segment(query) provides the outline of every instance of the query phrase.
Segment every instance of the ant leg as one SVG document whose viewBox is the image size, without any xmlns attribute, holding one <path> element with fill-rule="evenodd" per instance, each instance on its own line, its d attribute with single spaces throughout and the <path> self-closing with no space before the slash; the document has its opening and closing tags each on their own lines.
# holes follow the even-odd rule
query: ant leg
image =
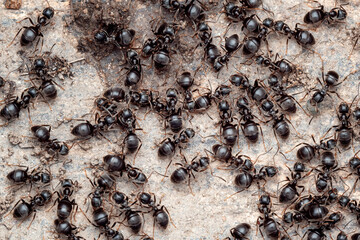
<svg viewBox="0 0 360 240">
<path fill-rule="evenodd" d="M 242 192 L 247 189 L 243 189 L 241 190 L 236 192 L 232 194 L 223 200 L 225 200 L 225 201 L 237 194 Z"/>
<path fill-rule="evenodd" d="M 28 227 L 26 228 L 29 229 L 30 228 L 35 218 L 36 214 L 36 210 L 34 210 L 33 218 L 32 219 Z"/>
<path fill-rule="evenodd" d="M 161 181 L 161 182 L 165 179 L 167 171 L 172 162 L 172 158 L 166 168 L 165 172 L 163 176 L 164 176 Z"/>
<path fill-rule="evenodd" d="M 192 190 L 191 186 L 190 182 L 191 184 L 191 177 L 189 174 L 188 181 L 188 186 L 192 195 L 195 196 L 195 195 Z"/>
</svg>

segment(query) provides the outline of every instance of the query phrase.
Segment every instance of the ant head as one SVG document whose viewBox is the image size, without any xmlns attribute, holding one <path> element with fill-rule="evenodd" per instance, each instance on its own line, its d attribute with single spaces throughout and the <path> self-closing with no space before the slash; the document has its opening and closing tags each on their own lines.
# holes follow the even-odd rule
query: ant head
<svg viewBox="0 0 360 240">
<path fill-rule="evenodd" d="M 223 101 L 220 101 L 218 107 L 220 112 L 221 111 L 226 111 L 230 110 L 230 106 L 228 102 L 225 100 L 221 100 Z"/>
</svg>

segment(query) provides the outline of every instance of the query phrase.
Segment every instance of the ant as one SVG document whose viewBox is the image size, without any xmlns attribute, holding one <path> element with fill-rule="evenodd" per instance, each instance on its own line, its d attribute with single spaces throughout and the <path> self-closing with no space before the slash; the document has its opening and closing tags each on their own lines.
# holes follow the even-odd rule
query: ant
<svg viewBox="0 0 360 240">
<path fill-rule="evenodd" d="M 230 233 L 235 239 L 236 240 L 246 239 L 247 234 L 248 234 L 251 229 L 251 226 L 249 224 L 245 223 L 241 223 L 239 224 L 230 230 Z M 230 238 L 228 237 L 223 240 L 230 240 Z"/>
<path fill-rule="evenodd" d="M 139 107 L 150 107 L 151 105 L 151 93 L 149 90 L 143 89 L 139 91 L 129 91 L 129 93 L 127 97 L 127 102 L 134 104 Z"/>
<path fill-rule="evenodd" d="M 319 173 L 316 178 L 316 187 L 318 192 L 320 192 L 326 189 L 328 185 L 328 181 L 330 181 L 330 185 L 332 189 L 332 180 L 333 176 L 330 176 L 335 172 L 344 169 L 342 168 L 338 168 L 337 166 L 338 164 L 333 153 L 330 151 L 325 151 L 320 154 L 321 164 L 322 170 L 318 170 L 317 168 L 313 169 L 318 172 L 320 172 Z"/>
<path fill-rule="evenodd" d="M 295 113 L 297 109 L 296 104 L 303 110 L 306 115 L 308 115 L 295 98 L 286 93 L 285 90 L 286 90 L 279 79 L 277 75 L 272 74 L 268 79 L 268 83 L 273 91 L 275 96 L 275 100 L 278 105 L 281 109 L 282 110 L 287 113 Z"/>
<path fill-rule="evenodd" d="M 99 31 L 94 34 L 94 38 L 97 43 L 102 45 L 110 43 L 114 44 L 117 47 L 121 49 L 129 47 L 133 41 L 135 36 L 136 31 L 132 29 L 120 28 L 116 25 L 112 24 L 106 27 L 108 28 Z"/>
<path fill-rule="evenodd" d="M 86 239 L 80 236 L 76 236 L 76 233 L 73 232 L 76 231 L 77 227 L 66 220 L 62 220 L 56 219 L 54 222 L 56 232 L 60 234 L 62 234 L 66 236 L 68 240 L 77 240 Z"/>
<path fill-rule="evenodd" d="M 239 41 L 239 36 L 236 34 L 234 34 L 229 37 L 226 37 L 225 40 L 225 50 L 224 48 L 225 54 L 216 58 L 213 67 L 216 72 L 220 71 L 224 65 L 225 64 L 227 64 L 232 53 L 236 52 L 241 46 L 240 42 Z"/>
<path fill-rule="evenodd" d="M 194 79 L 191 74 L 190 72 L 183 72 L 177 80 L 177 82 L 184 91 L 183 93 L 184 99 L 183 104 L 183 108 L 189 111 L 191 111 L 195 110 L 195 102 L 193 98 L 192 92 L 190 89 L 190 88 L 194 83 Z M 195 76 L 197 72 L 197 70 L 194 75 Z"/>
<path fill-rule="evenodd" d="M 139 151 L 142 145 L 142 142 L 135 132 L 137 130 L 143 130 L 139 128 L 136 128 L 136 118 L 135 114 L 131 111 L 132 110 L 128 108 L 126 109 L 121 110 L 117 116 L 117 123 L 125 129 L 127 133 L 126 137 L 124 138 L 123 143 L 126 147 L 127 149 L 130 153 L 134 153 L 135 151 Z"/>
<path fill-rule="evenodd" d="M 134 167 L 129 164 L 126 165 L 126 170 L 128 178 L 137 186 L 137 184 L 142 185 L 148 182 L 148 179 L 146 175 L 138 168 Z"/>
<path fill-rule="evenodd" d="M 14 183 L 19 184 L 25 184 L 29 183 L 32 185 L 33 183 L 37 183 L 41 182 L 42 184 L 46 184 L 50 183 L 51 179 L 52 178 L 50 173 L 49 172 L 45 172 L 37 171 L 36 169 L 32 170 L 30 174 L 28 173 L 29 167 L 25 167 L 27 168 L 24 170 L 20 169 L 16 169 L 7 174 L 7 179 Z"/>
<path fill-rule="evenodd" d="M 236 105 L 237 105 L 239 114 L 242 116 L 240 120 L 241 129 L 245 137 L 251 142 L 257 142 L 259 134 L 259 130 L 259 126 L 261 131 L 262 136 L 263 136 L 261 127 L 259 123 L 254 122 L 254 120 L 252 120 L 256 117 L 252 114 L 247 98 L 243 97 L 237 100 Z"/>
<path fill-rule="evenodd" d="M 269 58 L 263 55 L 260 55 L 256 57 L 256 63 L 262 66 L 267 67 L 274 73 L 276 73 L 282 76 L 284 75 L 288 75 L 297 70 L 295 68 L 287 59 L 281 59 L 277 61 L 275 60 L 278 58 L 278 54 L 277 53 L 274 61 L 273 61 Z M 270 76 L 276 76 L 274 74 Z"/>
<path fill-rule="evenodd" d="M 45 148 L 61 155 L 67 155 L 69 152 L 69 148 L 66 143 L 63 142 L 61 145 L 56 139 L 50 139 L 50 136 L 51 126 L 47 125 L 40 125 L 39 126 L 35 126 L 31 127 L 31 130 L 36 138 L 42 143 L 46 143 Z M 46 129 L 46 126 L 50 127 Z"/>
<path fill-rule="evenodd" d="M 16 219 L 21 220 L 25 219 L 31 215 L 31 213 L 36 212 L 36 207 L 44 206 L 47 203 L 51 200 L 52 195 L 50 191 L 48 190 L 44 190 L 39 194 L 38 194 L 33 197 L 31 197 L 30 202 L 26 202 L 26 201 L 22 199 L 18 201 L 10 212 L 14 209 L 13 216 Z M 35 213 L 29 226 L 29 228 L 36 215 Z"/>
<path fill-rule="evenodd" d="M 154 198 L 152 200 L 152 195 L 148 193 L 144 192 L 142 192 L 138 194 L 138 198 L 140 202 L 140 204 L 145 206 L 145 207 L 150 209 L 149 213 L 150 212 L 153 212 L 153 215 L 155 222 L 159 224 L 162 228 L 166 229 L 168 225 L 169 221 L 169 213 L 166 207 L 162 205 L 161 207 L 161 199 L 159 203 L 156 203 L 156 197 L 157 196 L 153 195 Z"/>
<path fill-rule="evenodd" d="M 266 178 L 271 178 L 275 176 L 278 172 L 277 168 L 273 166 L 263 166 L 259 171 L 259 173 L 256 173 L 256 169 L 251 170 L 249 171 L 245 169 L 240 169 L 240 173 L 235 177 L 235 183 L 241 190 L 235 193 L 236 194 L 241 192 L 245 190 L 251 186 L 254 181 L 256 181 L 259 185 L 259 181 L 263 180 L 266 181 Z"/>
<path fill-rule="evenodd" d="M 224 8 L 223 12 L 226 15 L 227 19 L 231 21 L 228 26 L 226 32 L 227 32 L 230 27 L 232 23 L 236 23 L 244 20 L 247 14 L 247 13 L 244 8 L 237 5 L 233 2 L 226 1 L 226 4 L 224 4 Z"/>
<path fill-rule="evenodd" d="M 49 21 L 52 17 L 53 18 L 55 11 L 52 7 L 48 7 L 43 10 L 42 15 L 42 16 L 39 15 L 37 19 L 37 24 L 34 24 L 34 23 L 31 18 L 28 17 L 20 21 L 29 20 L 32 26 L 26 27 L 22 27 L 15 36 L 11 43 L 8 45 L 10 46 L 18 35 L 22 29 L 26 29 L 22 33 L 20 41 L 21 46 L 26 46 L 35 41 L 35 40 L 38 36 L 43 38 L 43 34 L 41 32 L 41 28 L 49 24 L 48 20 Z"/>
<path fill-rule="evenodd" d="M 197 156 L 192 159 L 190 164 L 188 164 L 186 159 L 184 156 L 184 159 L 186 163 L 184 164 L 177 163 L 175 164 L 180 166 L 182 167 L 176 169 L 171 175 L 171 178 L 170 178 L 173 183 L 178 183 L 183 182 L 187 177 L 188 179 L 188 184 L 191 191 L 192 192 L 190 184 L 191 175 L 195 180 L 194 172 L 202 172 L 206 170 L 209 167 L 210 161 L 208 157 L 202 157 L 197 161 L 194 160 L 198 157 Z"/>
<path fill-rule="evenodd" d="M 8 99 L 7 98 L 6 103 L 0 111 L 0 116 L 9 121 L 19 117 L 19 112 L 20 114 L 21 109 L 26 109 L 30 103 L 32 99 L 34 99 L 40 94 L 38 89 L 34 87 L 31 87 L 31 88 L 24 90 L 21 95 L 20 100 L 20 102 L 18 97 L 14 98 L 16 99 Z"/>
<path fill-rule="evenodd" d="M 257 220 L 257 225 L 263 238 L 264 238 L 263 233 L 261 229 L 261 227 L 263 227 L 265 232 L 268 237 L 273 238 L 280 238 L 281 232 L 277 226 L 281 224 L 270 216 L 275 214 L 271 211 L 271 200 L 269 195 L 261 195 L 259 201 L 258 210 L 264 215 L 263 217 L 259 216 Z"/>
<path fill-rule="evenodd" d="M 336 138 L 340 143 L 343 147 L 347 147 L 350 143 L 353 138 L 354 134 L 354 130 L 351 128 L 351 124 L 349 120 L 349 119 L 351 115 L 351 106 L 349 107 L 347 103 L 344 102 L 339 105 L 338 112 L 338 118 L 340 122 L 340 125 L 336 126 L 334 126 L 336 129 L 337 134 Z"/>
<path fill-rule="evenodd" d="M 304 162 L 308 162 L 312 160 L 315 156 L 316 154 L 318 155 L 320 154 L 320 150 L 325 150 L 327 151 L 332 150 L 336 147 L 337 143 L 337 139 L 322 140 L 321 139 L 320 144 L 317 144 L 313 136 L 312 135 L 312 139 L 315 145 L 311 145 L 307 143 L 301 143 L 296 145 L 295 148 L 301 145 L 304 145 L 297 150 L 297 158 L 302 161 Z"/>
<path fill-rule="evenodd" d="M 76 206 L 76 211 L 78 207 L 74 198 L 71 202 L 68 198 L 72 195 L 74 186 L 77 186 L 77 182 L 74 182 L 70 179 L 65 179 L 60 182 L 61 184 L 62 191 L 60 191 L 60 194 L 57 190 L 55 193 L 57 193 L 58 197 L 54 203 L 54 206 L 57 202 L 58 203 L 57 214 L 58 219 L 63 220 L 67 219 L 70 215 L 74 206 Z M 74 217 L 75 219 L 75 214 Z"/>
<path fill-rule="evenodd" d="M 127 220 L 128 225 L 134 233 L 138 233 L 140 231 L 142 224 L 142 219 L 139 213 L 141 211 L 135 211 L 130 207 L 136 203 L 136 201 L 129 205 L 129 200 L 127 196 L 123 193 L 117 191 L 112 194 L 112 198 L 116 204 L 118 204 L 121 212 L 120 216 L 124 213 Z"/>
<path fill-rule="evenodd" d="M 302 188 L 302 192 L 304 190 L 304 186 L 298 186 L 298 181 L 302 180 L 305 176 L 302 176 L 302 173 L 304 173 L 306 169 L 304 164 L 299 162 L 294 163 L 293 171 L 289 169 L 291 173 L 291 181 L 287 176 L 286 179 L 289 182 L 283 186 L 280 193 L 279 197 L 279 201 L 282 203 L 286 203 L 292 201 L 296 196 L 300 196 L 301 194 L 302 193 L 298 193 L 297 188 Z"/>
<path fill-rule="evenodd" d="M 327 20 L 328 24 L 330 24 L 330 22 L 340 22 L 346 19 L 347 15 L 347 13 L 343 6 L 332 8 L 329 12 L 324 11 L 324 6 L 319 4 L 319 8 L 315 9 L 312 10 L 306 13 L 304 17 L 304 22 L 308 24 L 312 24 L 321 23 L 325 20 Z"/>
<path fill-rule="evenodd" d="M 195 110 L 204 110 L 208 109 L 211 105 L 212 100 L 219 99 L 220 99 L 229 95 L 231 91 L 231 89 L 229 86 L 223 85 L 218 86 L 215 90 L 214 93 L 212 93 L 211 86 L 210 84 L 210 91 L 206 93 L 203 95 L 201 95 L 195 99 Z"/>
<path fill-rule="evenodd" d="M 98 228 L 100 228 L 101 231 L 98 238 L 102 235 L 106 235 L 107 239 L 119 240 L 123 240 L 124 238 L 122 233 L 118 231 L 113 229 L 113 228 L 117 223 L 118 222 L 114 222 L 114 224 L 110 227 L 109 215 L 108 214 L 103 208 L 99 208 L 93 211 L 93 218 L 95 223 L 92 223 L 84 213 L 84 215 L 89 222 L 94 226 Z"/>
<path fill-rule="evenodd" d="M 238 125 L 236 125 L 232 124 L 233 120 L 232 116 L 232 112 L 229 103 L 225 100 L 221 100 L 218 106 L 220 118 L 221 119 L 220 124 L 221 124 L 220 133 L 225 140 L 225 144 L 232 146 L 234 145 L 238 137 Z"/>
<path fill-rule="evenodd" d="M 128 70 L 128 72 L 126 74 L 125 82 L 125 86 L 133 86 L 137 84 L 142 78 L 142 69 L 139 56 L 137 52 L 135 50 L 129 49 L 128 51 L 127 49 L 125 56 L 126 60 L 125 64 L 129 65 L 129 67 L 124 68 Z"/>
<path fill-rule="evenodd" d="M 87 197 L 85 201 L 91 196 L 91 204 L 94 210 L 101 208 L 103 200 L 102 199 L 103 194 L 113 187 L 115 183 L 115 180 L 111 175 L 105 174 L 102 175 L 95 180 L 92 181 L 87 175 L 85 170 L 85 176 L 87 177 L 91 184 L 93 188 L 95 188 L 93 192 L 90 193 Z"/>
<path fill-rule="evenodd" d="M 163 140 L 160 144 L 161 144 L 158 150 L 158 155 L 163 157 L 170 156 L 174 155 L 175 153 L 176 146 L 179 146 L 181 149 L 180 143 L 187 143 L 189 140 L 195 136 L 195 132 L 192 128 L 188 128 L 180 132 L 179 136 L 174 135 L 173 140 L 172 140 L 169 138 Z"/>
<path fill-rule="evenodd" d="M 212 30 L 210 26 L 206 23 L 204 22 L 200 22 L 197 27 L 197 34 L 205 46 L 211 42 L 212 40 Z"/>
</svg>

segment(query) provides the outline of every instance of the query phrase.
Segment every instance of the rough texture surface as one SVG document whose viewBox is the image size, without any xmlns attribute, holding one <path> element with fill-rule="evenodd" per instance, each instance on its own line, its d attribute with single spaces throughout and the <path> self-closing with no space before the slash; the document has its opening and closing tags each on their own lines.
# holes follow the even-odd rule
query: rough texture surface
<svg viewBox="0 0 360 240">
<path fill-rule="evenodd" d="M 32 216 L 22 223 L 14 220 L 12 214 L 6 215 L 19 199 L 29 195 L 29 187 L 11 188 L 6 176 L 14 167 L 7 164 L 28 165 L 32 169 L 43 165 L 50 170 L 54 178 L 49 189 L 58 189 L 59 179 L 70 178 L 79 182 L 79 189 L 72 196 L 91 220 L 91 211 L 84 202 L 93 187 L 85 177 L 84 169 L 92 179 L 90 166 L 102 162 L 102 157 L 107 154 L 121 151 L 120 145 L 126 134 L 117 128 L 105 134 L 111 143 L 100 137 L 83 142 L 73 147 L 68 156 L 52 160 L 41 151 L 39 143 L 31 137 L 30 125 L 48 124 L 52 126 L 51 137 L 64 141 L 74 139 L 69 130 L 79 122 L 70 119 L 86 119 L 93 122 L 95 117 L 92 113 L 94 98 L 113 85 L 124 85 L 120 64 L 124 61 L 121 52 L 111 47 L 106 47 L 106 51 L 97 47 L 86 46 L 78 51 L 78 39 L 91 38 L 91 32 L 98 28 L 94 26 L 100 17 L 94 15 L 94 19 L 86 20 L 86 12 L 80 17 L 83 3 L 48 0 L 56 13 L 50 24 L 45 27 L 43 51 L 49 51 L 54 44 L 51 55 L 62 57 L 70 62 L 82 58 L 86 60 L 72 64 L 72 78 L 55 79 L 65 90 L 59 89 L 57 99 L 48 101 L 51 108 L 40 97 L 30 109 L 31 123 L 26 110 L 21 112 L 19 118 L 0 129 L 0 156 L 2 161 L 0 175 L 0 207 L 1 221 L 11 230 L 0 224 L 0 239 L 57 239 L 53 223 L 56 217 L 56 207 L 50 208 L 52 203 L 39 209 L 29 229 Z M 212 175 L 209 170 L 195 174 L 197 179 L 191 179 L 192 195 L 186 183 L 175 185 L 158 173 L 164 173 L 170 159 L 157 158 L 157 144 L 167 137 L 160 116 L 151 112 L 144 118 L 147 111 L 143 109 L 136 112 L 139 126 L 144 130 L 137 132 L 142 141 L 142 147 L 137 155 L 128 155 L 127 160 L 143 170 L 150 178 L 144 190 L 155 193 L 169 211 L 174 224 L 164 231 L 155 225 L 155 239 L 222 239 L 230 235 L 229 230 L 241 222 L 248 222 L 252 227 L 250 239 L 261 239 L 260 233 L 256 233 L 256 223 L 259 213 L 257 207 L 259 193 L 255 184 L 245 191 L 225 200 L 229 196 L 237 191 L 233 181 L 237 171 L 219 170 L 222 165 L 218 162 L 211 163 Z M 339 73 L 341 79 L 360 67 L 360 55 L 358 45 L 350 59 L 348 57 L 354 43 L 354 34 L 359 33 L 360 2 L 356 0 L 337 1 L 344 4 L 348 14 L 347 22 L 331 25 L 324 23 L 313 31 L 317 42 L 313 49 L 317 54 L 302 48 L 291 38 L 286 52 L 286 37 L 273 35 L 269 39 L 269 49 L 287 59 L 302 71 L 293 81 L 302 82 L 293 91 L 301 105 L 308 111 L 307 102 L 311 94 L 302 99 L 311 87 L 320 87 L 315 78 L 321 78 L 321 57 L 324 62 L 324 71 L 334 70 Z M 229 84 L 228 77 L 238 71 L 247 75 L 251 81 L 267 79 L 270 74 L 269 69 L 255 65 L 240 64 L 246 60 L 239 51 L 219 74 L 213 72 L 203 59 L 202 47 L 195 49 L 200 40 L 191 37 L 195 34 L 190 23 L 179 19 L 179 37 L 174 44 L 175 53 L 171 55 L 171 68 L 160 74 L 152 71 L 150 59 L 144 61 L 144 78 L 138 85 L 139 89 L 155 89 L 164 95 L 167 88 L 176 86 L 175 75 L 184 71 L 194 72 L 201 65 L 201 69 L 194 80 L 200 93 L 205 93 L 210 86 L 213 90 L 220 84 Z M 277 189 L 290 173 L 285 164 L 292 168 L 296 155 L 296 150 L 290 150 L 297 144 L 303 142 L 312 143 L 311 134 L 318 142 L 331 126 L 338 124 L 336 109 L 341 101 L 334 93 L 318 106 L 321 114 L 315 117 L 309 126 L 310 118 L 300 109 L 288 118 L 298 133 L 297 135 L 292 127 L 290 137 L 284 141 L 279 139 L 280 151 L 286 154 L 289 161 L 277 153 L 277 143 L 270 124 L 261 124 L 268 153 L 259 157 L 255 166 L 276 165 L 281 173 L 266 183 L 265 188 L 273 196 L 278 196 Z M 19 96 L 24 89 L 31 86 L 28 77 L 17 69 L 25 70 L 23 62 L 33 55 L 34 46 L 21 48 L 18 35 L 11 47 L 7 47 L 21 26 L 27 26 L 28 21 L 16 22 L 26 17 L 36 18 L 47 5 L 45 1 L 23 1 L 20 10 L 10 10 L 0 5 L 0 75 L 15 83 L 14 95 Z M 158 3 L 137 0 L 131 2 L 131 8 L 123 13 L 114 12 L 105 22 L 124 17 L 124 23 L 129 22 L 129 27 L 136 30 L 135 47 L 140 47 L 147 37 L 152 37 L 150 20 L 163 16 L 172 22 L 172 15 L 161 9 Z M 185 125 L 196 129 L 196 135 L 182 152 L 189 162 L 196 155 L 203 156 L 218 140 L 210 135 L 219 134 L 218 113 L 214 103 L 207 114 L 194 114 L 192 120 Z M 264 0 L 264 8 L 269 9 L 274 13 L 274 18 L 285 20 L 292 29 L 311 8 L 304 1 L 296 0 Z M 211 1 L 207 5 L 209 22 L 216 43 L 224 43 L 223 35 L 228 24 L 224 14 L 219 16 L 223 2 Z M 360 73 L 357 72 L 336 88 L 342 99 L 350 104 L 357 92 Z M 240 133 L 240 140 L 233 150 L 233 154 L 240 151 L 254 159 L 265 152 L 262 141 L 250 145 Z M 359 149 L 359 126 L 351 119 L 356 135 L 353 148 L 336 153 L 339 166 L 351 171 L 347 166 L 348 161 Z M 79 234 L 86 239 L 98 238 L 99 231 L 87 221 L 79 210 L 73 223 L 79 227 Z M 125 176 L 117 180 L 117 189 L 134 199 L 139 189 L 128 181 Z M 350 221 L 356 219 L 355 215 L 347 214 L 338 227 L 348 233 L 359 230 L 355 220 L 343 228 Z M 303 194 L 316 193 L 314 182 L 315 172 L 301 183 L 307 187 Z M 153 217 L 146 213 L 144 232 L 152 236 Z M 184 163 L 183 159 L 178 150 L 168 170 L 171 174 L 177 167 L 173 163 Z M 238 33 L 242 40 L 241 24 L 233 24 L 227 34 Z M 273 197 L 273 208 L 280 217 L 284 205 L 278 205 L 278 197 Z M 120 225 L 120 229 L 128 239 L 140 239 L 129 232 L 127 227 Z M 326 10 L 331 9 L 335 5 L 333 0 L 321 0 Z M 334 184 L 340 193 L 344 192 L 344 184 L 337 178 Z M 231 95 L 234 99 L 246 93 L 234 88 Z M 346 179 L 346 183 L 351 187 L 357 178 L 354 174 Z M 270 15 L 259 9 L 256 13 L 262 19 Z M 358 185 L 351 198 L 359 199 L 360 191 Z M 300 231 L 298 237 L 291 230 L 292 239 L 300 239 L 305 232 Z M 128 1 L 113 2 L 115 6 L 128 5 Z M 121 221 L 114 210 L 111 221 Z M 87 32 L 77 24 L 88 24 Z M 320 161 L 314 160 L 310 165 L 316 168 Z M 337 172 L 336 176 L 345 176 L 349 173 Z M 234 105 L 234 116 L 240 118 Z M 36 187 L 32 188 L 30 195 L 35 195 Z M 338 206 L 334 205 L 330 211 L 337 211 Z M 261 116 L 254 105 L 255 115 Z M 75 24 L 73 14 L 79 17 Z M 331 233 L 334 238 L 337 234 L 337 230 Z M 6 97 L 7 88 L 1 94 Z M 109 6 L 105 14 L 111 13 Z"/>
</svg>

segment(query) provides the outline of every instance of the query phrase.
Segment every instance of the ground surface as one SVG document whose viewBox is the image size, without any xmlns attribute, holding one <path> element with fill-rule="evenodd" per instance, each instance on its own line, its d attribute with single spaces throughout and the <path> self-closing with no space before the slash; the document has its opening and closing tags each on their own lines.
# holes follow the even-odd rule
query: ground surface
<svg viewBox="0 0 360 240">
<path fill-rule="evenodd" d="M 216 169 L 221 165 L 217 162 L 212 163 L 213 176 L 209 170 L 196 174 L 196 180 L 192 180 L 192 194 L 186 184 L 175 185 L 154 172 L 163 173 L 170 160 L 158 158 L 156 144 L 162 141 L 165 137 L 161 118 L 151 111 L 143 121 L 146 110 L 138 110 L 137 115 L 139 124 L 143 130 L 138 132 L 143 144 L 136 158 L 135 165 L 151 176 L 145 190 L 156 194 L 169 211 L 174 224 L 164 231 L 155 226 L 155 239 L 222 239 L 230 235 L 229 230 L 240 222 L 247 222 L 252 226 L 251 239 L 261 239 L 260 233 L 256 234 L 256 221 L 259 215 L 257 204 L 259 194 L 255 185 L 227 200 L 224 199 L 238 190 L 232 182 L 237 172 Z M 72 10 L 83 7 L 76 0 L 72 9 L 68 1 L 48 1 L 57 14 L 44 31 L 43 51 L 48 51 L 56 43 L 51 53 L 71 61 L 83 58 L 87 60 L 72 64 L 73 77 L 57 81 L 65 90 L 59 90 L 57 99 L 49 101 L 51 108 L 40 98 L 30 109 L 32 125 L 48 124 L 52 126 L 52 137 L 65 141 L 74 139 L 69 130 L 78 122 L 67 120 L 73 118 L 83 118 L 94 122 L 94 116 L 86 115 L 92 111 L 94 97 L 101 95 L 104 90 L 113 85 L 123 85 L 123 77 L 119 77 L 121 53 L 109 47 L 109 56 L 96 61 L 103 53 L 88 45 L 81 49 L 84 53 L 78 52 L 78 39 L 87 37 L 91 39 L 90 32 L 97 29 L 94 19 L 75 19 L 82 24 L 88 24 L 89 29 L 85 30 L 74 23 Z M 100 138 L 95 138 L 75 146 L 68 155 L 48 164 L 48 158 L 39 148 L 38 142 L 31 138 L 30 122 L 26 111 L 22 111 L 19 118 L 0 129 L 0 156 L 2 161 L 0 175 L 1 222 L 12 228 L 8 229 L 0 224 L 0 239 L 56 239 L 53 223 L 56 216 L 56 207 L 49 209 L 52 203 L 40 209 L 28 230 L 31 219 L 26 220 L 20 225 L 7 212 L 21 198 L 29 194 L 29 187 L 24 187 L 14 193 L 5 175 L 15 167 L 7 164 L 18 164 L 34 168 L 46 163 L 54 177 L 50 189 L 56 189 L 60 178 L 70 178 L 79 182 L 79 190 L 72 195 L 85 213 L 87 206 L 84 202 L 92 187 L 85 177 L 84 168 L 91 177 L 90 164 L 101 163 L 104 155 L 122 150 L 118 147 L 126 134 L 117 129 L 105 134 L 112 143 Z M 230 59 L 227 69 L 223 69 L 218 76 L 204 63 L 202 48 L 194 49 L 199 40 L 191 36 L 195 33 L 186 21 L 180 21 L 179 38 L 176 42 L 178 53 L 171 56 L 172 62 L 169 70 L 161 74 L 153 73 L 150 60 L 144 60 L 144 80 L 139 84 L 138 89 L 153 88 L 164 94 L 166 89 L 175 85 L 175 73 L 185 71 L 194 72 L 199 66 L 204 65 L 195 80 L 201 93 L 206 92 L 210 82 L 213 89 L 222 83 L 228 84 L 229 76 L 235 73 L 235 68 L 248 75 L 250 80 L 265 79 L 270 75 L 268 69 L 253 65 L 244 65 L 242 57 Z M 325 23 L 313 32 L 317 42 L 313 49 L 323 58 L 325 71 L 333 70 L 339 73 L 341 79 L 360 67 L 360 54 L 358 46 L 349 60 L 348 57 L 354 43 L 353 37 L 359 29 L 360 15 L 360 2 L 355 0 L 337 1 L 350 4 L 345 6 L 348 13 L 346 23 L 329 26 Z M 21 26 L 27 26 L 28 22 L 16 23 L 27 16 L 34 19 L 48 4 L 44 1 L 24 1 L 19 10 L 9 10 L 0 5 L 0 74 L 16 84 L 14 95 L 20 95 L 23 90 L 31 86 L 28 76 L 22 76 L 18 69 L 26 59 L 32 55 L 33 47 L 20 47 L 19 36 L 11 46 L 7 47 Z M 290 151 L 297 143 L 306 142 L 312 143 L 311 134 L 318 141 L 331 126 L 338 124 L 335 109 L 341 101 L 334 94 L 319 106 L 321 114 L 308 124 L 310 119 L 300 110 L 289 117 L 299 135 L 292 129 L 290 137 L 285 141 L 280 140 L 281 152 L 287 152 L 288 159 L 296 160 L 296 150 Z M 290 40 L 286 54 L 286 37 L 271 36 L 269 48 L 286 58 L 304 72 L 298 76 L 304 84 L 292 91 L 302 93 L 296 96 L 305 110 L 310 95 L 301 100 L 309 88 L 319 86 L 315 78 L 321 78 L 321 61 L 319 56 L 298 46 L 294 40 Z M 137 32 L 134 47 L 140 47 L 146 38 L 152 37 L 150 19 L 164 15 L 170 20 L 172 15 L 160 10 L 159 4 L 148 1 L 133 1 L 129 11 L 112 17 L 127 23 Z M 218 113 L 214 104 L 207 113 L 215 120 L 210 119 L 206 114 L 196 114 L 191 122 L 186 122 L 186 126 L 193 127 L 197 134 L 182 152 L 190 161 L 196 154 L 205 155 L 204 149 L 211 150 L 211 146 L 219 141 L 212 137 L 202 138 L 219 132 Z M 285 164 L 292 167 L 293 162 L 285 159 L 279 154 L 275 155 L 277 144 L 270 124 L 262 124 L 266 148 L 272 150 L 257 160 L 257 166 L 276 164 L 281 174 L 267 182 L 266 190 L 276 197 L 278 183 L 290 174 Z M 293 29 L 297 21 L 301 23 L 305 13 L 311 9 L 301 0 L 264 0 L 264 8 L 272 10 L 276 19 L 284 19 Z M 211 1 L 208 15 L 214 36 L 223 36 L 228 23 L 224 15 L 219 16 L 222 4 Z M 337 87 L 337 91 L 344 100 L 350 103 L 356 94 L 360 73 L 348 77 L 346 82 Z M 241 151 L 255 160 L 257 156 L 265 152 L 262 142 L 248 145 L 241 133 L 239 144 L 233 148 L 233 154 Z M 86 239 L 98 238 L 99 231 L 87 221 L 79 210 L 73 223 L 79 227 L 79 234 Z M 124 177 L 117 182 L 117 189 L 133 197 L 139 190 Z M 340 166 L 346 166 L 350 157 L 360 149 L 357 138 L 353 148 L 336 155 Z M 344 228 L 345 224 L 356 218 L 348 213 L 338 227 L 348 233 L 359 230 L 355 220 Z M 314 186 L 314 174 L 302 183 L 307 188 L 304 194 L 317 192 Z M 152 235 L 152 215 L 146 215 L 144 233 Z M 227 35 L 237 32 L 243 38 L 239 24 L 234 24 Z M 273 209 L 280 215 L 283 208 L 273 197 Z M 140 239 L 132 235 L 125 226 L 121 226 L 121 230 L 129 239 Z M 335 2 L 331 0 L 322 0 L 326 10 L 332 8 Z M 345 189 L 339 178 L 336 186 L 341 194 Z M 178 150 L 172 163 L 183 162 Z M 345 180 L 350 187 L 357 177 L 351 176 Z M 255 11 L 261 19 L 268 16 L 264 11 Z M 234 88 L 231 97 L 245 94 Z M 358 186 L 351 198 L 358 199 L 360 190 Z M 358 137 L 359 128 L 354 122 L 355 133 Z M 128 162 L 133 161 L 134 155 L 128 155 Z M 169 171 L 175 170 L 176 166 L 171 164 Z M 317 160 L 312 163 L 313 168 L 319 164 Z M 338 211 L 336 204 L 330 211 Z M 215 37 L 217 44 L 224 41 Z M 35 195 L 35 186 L 29 195 Z M 91 219 L 91 209 L 86 213 Z M 114 216 L 111 221 L 121 221 Z M 347 172 L 336 174 L 346 176 Z M 331 233 L 334 238 L 337 230 Z M 292 239 L 301 239 L 298 235 Z M 127 1 L 119 3 L 126 5 Z"/>
</svg>

